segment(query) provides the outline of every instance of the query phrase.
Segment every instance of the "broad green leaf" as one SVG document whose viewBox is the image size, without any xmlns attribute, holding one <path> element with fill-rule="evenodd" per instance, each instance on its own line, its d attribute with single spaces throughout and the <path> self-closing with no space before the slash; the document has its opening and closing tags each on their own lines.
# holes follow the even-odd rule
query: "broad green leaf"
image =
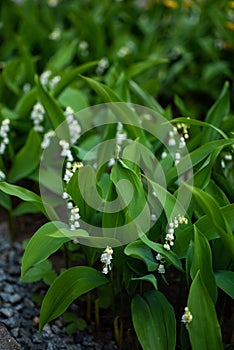
<svg viewBox="0 0 234 350">
<path fill-rule="evenodd" d="M 122 202 L 127 206 L 128 214 L 131 218 L 135 218 L 140 215 L 144 208 L 147 203 L 146 202 L 145 193 L 140 177 L 125 164 L 121 160 L 112 167 L 111 174 L 111 179 L 116 186 L 116 190 L 120 197 Z"/>
<path fill-rule="evenodd" d="M 80 74 L 84 73 L 97 65 L 98 61 L 92 61 L 94 62 L 89 62 L 81 65 L 61 75 L 61 79 L 55 87 L 53 92 L 53 96 L 56 97 L 58 97 L 66 87 L 79 77 L 79 73 Z"/>
<path fill-rule="evenodd" d="M 20 118 L 28 118 L 28 116 L 30 113 L 36 101 L 36 89 L 34 86 L 28 93 L 24 95 L 17 101 L 17 106 L 16 104 L 15 110 Z"/>
<path fill-rule="evenodd" d="M 228 139 L 228 136 L 220 129 L 214 125 L 210 123 L 202 121 L 196 119 L 186 118 L 176 118 L 172 120 L 171 119 L 171 123 L 175 124 L 180 123 L 184 123 L 188 125 L 191 125 L 200 126 L 212 129 L 221 135 L 224 139 Z M 204 131 L 207 132 L 207 131 L 208 130 Z"/>
<path fill-rule="evenodd" d="M 201 208 L 210 218 L 216 228 L 217 229 L 225 248 L 232 254 L 232 257 L 234 257 L 234 238 L 231 230 L 229 225 L 221 211 L 219 206 L 217 202 L 209 195 L 200 189 L 195 187 L 191 188 L 191 189 L 196 200 L 198 204 Z"/>
<path fill-rule="evenodd" d="M 35 206 L 47 217 L 47 213 L 45 209 L 46 206 L 47 211 L 53 211 L 53 208 L 49 208 L 46 204 L 42 202 L 41 198 L 33 192 L 19 186 L 6 183 L 7 182 L 0 182 L 0 191 L 1 191 L 12 196 L 15 196 L 19 198 L 24 201 L 33 203 L 33 206 Z"/>
<path fill-rule="evenodd" d="M 215 277 L 217 285 L 217 286 L 221 289 L 233 299 L 234 299 L 234 272 L 232 271 L 220 270 L 215 272 Z"/>
<path fill-rule="evenodd" d="M 48 236 L 66 227 L 66 225 L 60 222 L 49 222 L 40 227 L 32 237 L 27 245 L 23 256 L 22 263 L 22 269 L 21 276 L 23 277 L 28 270 L 33 266 L 45 260 L 52 254 L 58 250 L 64 243 L 70 241 L 70 238 L 64 236 L 64 235 L 60 238 L 55 238 Z"/>
<path fill-rule="evenodd" d="M 57 276 L 55 272 L 52 268 L 52 265 L 50 261 L 48 260 L 44 260 L 46 261 L 41 262 L 29 269 L 26 273 L 21 279 L 22 282 L 28 282 L 32 283 L 37 281 L 42 280 L 47 284 L 50 285 L 55 280 L 56 276 Z"/>
<path fill-rule="evenodd" d="M 163 109 L 157 101 L 150 95 L 145 92 L 135 81 L 131 80 L 130 80 L 129 84 L 132 91 L 137 97 L 139 99 L 143 102 L 145 106 L 151 108 L 162 115 L 164 115 L 164 111 Z"/>
<path fill-rule="evenodd" d="M 40 161 L 41 153 L 41 138 L 37 132 L 32 128 L 29 134 L 25 144 L 15 157 L 13 160 L 13 164 L 9 174 L 8 179 L 11 182 L 15 182 L 30 175 L 38 166 Z"/>
<path fill-rule="evenodd" d="M 181 231 L 177 232 L 174 248 L 174 250 L 180 258 L 184 258 L 190 242 L 193 238 L 193 225 L 187 227 Z M 214 224 L 212 220 L 208 215 L 205 215 L 200 218 L 195 223 L 197 227 L 208 240 L 212 240 L 220 237 L 219 236 L 218 231 Z M 231 204 L 224 207 L 220 208 L 220 210 L 225 219 L 229 224 L 232 230 L 234 230 L 234 204 Z"/>
<path fill-rule="evenodd" d="M 148 239 L 146 235 L 142 235 L 140 238 L 144 243 L 156 252 L 161 254 L 165 259 L 178 269 L 178 270 L 183 271 L 181 262 L 177 256 L 172 250 L 168 251 L 165 249 L 164 249 L 162 245 L 158 243 L 156 243 Z"/>
<path fill-rule="evenodd" d="M 136 63 L 130 66 L 131 67 L 127 69 L 126 74 L 127 78 L 133 78 L 138 75 L 141 74 L 147 70 L 151 69 L 159 65 L 160 64 L 166 63 L 169 61 L 166 59 L 162 59 L 156 58 L 158 59 L 151 59 Z"/>
<path fill-rule="evenodd" d="M 77 38 L 66 45 L 66 47 L 65 47 L 62 45 L 59 50 L 56 51 L 55 55 L 51 57 L 49 61 L 46 69 L 48 70 L 52 69 L 55 70 L 59 70 L 65 67 L 70 64 L 76 52 L 77 46 Z"/>
<path fill-rule="evenodd" d="M 193 167 L 198 164 L 202 161 L 207 157 L 209 156 L 209 154 L 219 148 L 220 152 L 226 146 L 228 146 L 234 143 L 234 139 L 220 139 L 222 140 L 217 140 L 206 143 L 189 153 L 181 159 L 177 166 L 178 167 L 174 167 L 168 172 L 167 177 L 167 182 L 169 186 L 172 183 L 176 180 L 178 176 L 177 173 L 181 174 L 191 169 L 191 164 Z"/>
<path fill-rule="evenodd" d="M 156 262 L 155 258 L 152 253 L 150 248 L 141 241 L 139 240 L 130 243 L 125 247 L 124 252 L 127 255 L 140 260 L 144 262 L 146 264 L 148 271 L 154 271 L 156 270 L 158 265 Z"/>
<path fill-rule="evenodd" d="M 108 188 L 108 192 L 106 194 L 105 200 L 106 202 L 104 206 L 102 217 L 102 227 L 105 228 L 117 228 L 124 225 L 126 220 L 125 221 L 125 217 L 124 210 L 119 210 L 121 209 L 117 207 L 115 213 L 108 212 L 107 208 L 109 208 L 109 204 L 116 200 L 117 196 L 116 190 L 114 184 L 113 184 L 108 175 L 108 181 L 110 181 L 110 185 L 109 183 L 105 183 L 106 187 Z M 116 237 L 118 228 L 114 234 L 113 230 L 112 229 L 111 236 Z"/>
<path fill-rule="evenodd" d="M 226 81 L 219 97 L 212 107 L 210 109 L 206 117 L 205 122 L 207 122 L 211 124 L 216 127 L 220 127 L 221 124 L 223 119 L 229 112 L 230 107 L 229 94 L 229 83 L 230 82 Z M 205 144 L 210 141 L 216 139 L 218 135 L 217 131 L 210 129 L 209 128 L 203 136 L 203 143 Z"/>
<path fill-rule="evenodd" d="M 205 189 L 206 193 L 207 193 L 214 199 L 218 202 L 221 207 L 222 205 L 222 207 L 230 204 L 230 203 L 227 197 L 220 187 L 217 184 L 214 180 L 210 180 L 209 184 L 208 185 Z M 201 187 L 197 186 L 195 187 L 199 187 L 199 188 Z"/>
<path fill-rule="evenodd" d="M 201 276 L 200 271 L 198 271 L 191 285 L 188 300 L 188 308 L 192 315 L 192 321 L 188 325 L 188 330 L 191 343 L 193 349 L 197 349 L 204 350 L 208 349 L 217 350 L 223 350 L 222 340 L 220 326 L 218 322 L 215 307 L 209 294 L 206 288 L 203 280 Z"/>
<path fill-rule="evenodd" d="M 81 77 L 104 101 L 105 102 L 123 102 L 121 98 L 110 88 L 108 86 L 101 83 L 93 79 L 87 77 L 81 76 Z"/>
<path fill-rule="evenodd" d="M 229 270 L 231 265 L 232 265 L 233 261 L 230 251 L 227 251 L 224 246 L 223 243 L 220 238 L 219 238 L 212 241 L 212 253 L 213 267 L 214 271 L 221 270 Z M 225 255 L 224 253 L 225 250 Z"/>
<path fill-rule="evenodd" d="M 44 106 L 49 118 L 50 124 L 52 125 L 53 129 L 56 129 L 60 124 L 64 122 L 65 118 L 63 112 L 57 103 L 57 101 L 50 94 L 50 93 L 45 90 L 41 83 L 39 78 L 36 76 L 35 80 L 36 80 L 37 89 L 38 93 L 38 97 L 40 101 L 43 105 Z"/>
<path fill-rule="evenodd" d="M 147 178 L 147 181 L 151 184 L 152 188 L 155 193 L 156 197 L 160 202 L 161 206 L 162 205 L 168 220 L 168 221 L 172 219 L 178 215 L 184 215 L 185 213 L 185 209 L 183 208 L 183 204 L 172 194 L 165 188 L 159 184 Z"/>
<path fill-rule="evenodd" d="M 212 258 L 210 246 L 208 241 L 205 236 L 201 233 L 194 224 L 194 251 L 192 264 L 190 272 L 192 279 L 194 279 L 196 275 L 198 270 L 200 270 L 200 274 L 203 280 L 213 302 L 215 304 L 217 297 L 217 288 L 215 279 L 212 266 Z"/>
<path fill-rule="evenodd" d="M 90 267 L 82 266 L 73 267 L 63 272 L 54 282 L 49 289 L 43 301 L 40 314 L 40 319 L 39 332 L 43 329 L 44 325 L 62 314 L 75 299 L 93 289 L 108 283 L 108 281 L 101 273 L 94 269 Z"/>
<path fill-rule="evenodd" d="M 187 124 L 187 119 L 190 120 L 190 116 L 191 118 L 193 117 L 193 113 L 185 104 L 182 98 L 181 98 L 177 95 L 175 95 L 174 100 L 175 105 L 176 105 L 180 112 L 185 118 L 175 118 L 178 119 L 185 119 L 186 121 L 180 121 Z M 171 121 L 174 122 L 174 119 Z"/>
<path fill-rule="evenodd" d="M 5 193 L 1 191 L 0 190 L 0 205 L 6 209 L 6 210 L 10 211 L 11 209 L 11 203 L 10 196 L 9 196 Z M 0 183 L 1 185 L 1 181 Z M 1 190 L 1 187 L 0 189 Z"/>
<path fill-rule="evenodd" d="M 60 95 L 58 99 L 59 102 L 65 107 L 69 106 L 76 112 L 88 107 L 88 100 L 86 96 L 82 91 L 69 87 L 67 87 Z"/>
<path fill-rule="evenodd" d="M 155 276 L 153 274 L 149 274 L 138 278 L 131 278 L 131 280 L 138 281 L 140 280 L 141 282 L 141 280 L 144 281 L 151 283 L 155 289 L 156 290 L 158 290 L 157 284 L 157 280 Z"/>
<path fill-rule="evenodd" d="M 67 188 L 67 192 L 73 199 L 76 204 L 79 208 L 81 217 L 87 218 L 85 220 L 90 220 L 94 217 L 95 209 L 101 208 L 101 198 L 97 190 L 98 185 L 96 183 L 96 175 L 94 170 L 91 166 L 87 165 L 88 166 L 81 167 L 73 176 L 69 182 Z"/>
<path fill-rule="evenodd" d="M 132 300 L 131 307 L 133 324 L 139 341 L 143 349 L 144 350 L 174 350 L 176 343 L 176 322 L 173 308 L 162 293 L 158 291 L 151 291 L 146 293 L 142 296 L 136 294 Z"/>
<path fill-rule="evenodd" d="M 20 95 L 21 91 L 20 87 L 19 86 L 22 81 L 24 77 L 25 71 L 25 69 L 23 61 L 18 58 L 10 61 L 6 64 L 2 74 L 6 85 L 14 94 L 19 95 Z"/>
<path fill-rule="evenodd" d="M 126 130 L 129 136 L 133 139 L 139 138 L 140 142 L 143 144 L 147 144 L 147 139 L 146 139 L 142 128 L 140 123 L 139 116 L 116 94 L 117 93 L 108 87 L 108 86 L 96 81 L 93 79 L 82 76 L 82 79 L 101 97 L 103 101 L 110 104 L 108 106 L 111 110 L 111 111 L 115 116 L 115 122 L 119 121 L 123 123 Z M 113 103 L 110 102 L 117 102 Z"/>
<path fill-rule="evenodd" d="M 13 215 L 16 216 L 20 216 L 26 214 L 32 213 L 36 213 L 40 211 L 38 207 L 36 206 L 35 206 L 33 202 L 21 202 L 13 211 Z"/>
</svg>

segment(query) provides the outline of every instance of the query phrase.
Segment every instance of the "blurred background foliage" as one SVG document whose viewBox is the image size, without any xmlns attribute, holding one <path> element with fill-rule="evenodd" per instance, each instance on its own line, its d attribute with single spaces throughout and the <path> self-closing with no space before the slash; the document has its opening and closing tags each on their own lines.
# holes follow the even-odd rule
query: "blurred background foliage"
<svg viewBox="0 0 234 350">
<path fill-rule="evenodd" d="M 104 0 L 100 2 L 92 0 L 2 0 L 0 6 L 0 62 L 0 92 L 1 108 L 6 107 L 13 110 L 21 95 L 34 86 L 34 76 L 50 69 L 53 75 L 62 74 L 86 62 L 104 59 L 102 69 L 92 69 L 90 75 L 115 88 L 126 79 L 126 86 L 132 76 L 144 91 L 155 97 L 164 108 L 170 105 L 175 116 L 182 115 L 178 108 L 178 95 L 183 101 L 187 116 L 199 119 L 204 118 L 205 113 L 217 98 L 225 81 L 230 81 L 232 94 L 233 88 L 234 36 L 234 1 L 222 0 L 217 1 L 205 0 L 138 0 L 118 1 Z M 76 84 L 80 90 L 87 88 L 80 79 Z M 130 98 L 125 90 L 124 100 Z M 162 64 L 155 63 L 162 58 Z M 137 99 L 132 102 L 138 103 Z"/>
</svg>

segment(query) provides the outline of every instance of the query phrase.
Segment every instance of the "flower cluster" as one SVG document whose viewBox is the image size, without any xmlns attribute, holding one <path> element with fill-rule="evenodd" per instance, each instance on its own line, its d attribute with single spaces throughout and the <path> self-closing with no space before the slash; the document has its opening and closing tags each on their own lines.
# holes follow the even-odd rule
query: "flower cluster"
<svg viewBox="0 0 234 350">
<path fill-rule="evenodd" d="M 4 181 L 6 177 L 3 171 L 1 169 L 0 171 L 0 181 Z"/>
<path fill-rule="evenodd" d="M 164 267 L 165 261 L 161 254 L 158 253 L 156 256 L 156 260 L 160 261 L 159 262 L 158 271 L 160 274 L 164 274 L 165 272 L 165 265 Z"/>
<path fill-rule="evenodd" d="M 55 29 L 50 33 L 49 38 L 50 40 L 54 40 L 55 41 L 60 39 L 61 35 L 61 29 L 56 27 L 57 28 L 53 28 Z"/>
<path fill-rule="evenodd" d="M 188 140 L 189 139 L 189 135 L 188 130 L 189 126 L 183 123 L 178 123 L 177 125 L 177 129 L 183 136 L 185 140 Z"/>
<path fill-rule="evenodd" d="M 125 131 L 123 131 L 123 124 L 120 122 L 118 122 L 117 129 L 116 138 L 118 147 L 119 146 L 121 146 L 124 140 L 125 141 L 127 139 L 127 135 Z"/>
<path fill-rule="evenodd" d="M 10 124 L 10 120 L 8 119 L 4 119 L 2 122 L 0 129 L 0 140 L 1 138 L 0 145 L 0 154 L 4 154 L 6 147 L 9 142 L 8 134 L 10 129 L 9 124 Z"/>
<path fill-rule="evenodd" d="M 109 66 L 109 61 L 107 57 L 103 57 L 98 63 L 96 71 L 96 74 L 101 75 L 102 75 Z"/>
<path fill-rule="evenodd" d="M 167 232 L 165 237 L 165 241 L 164 246 L 163 244 L 164 249 L 169 250 L 172 248 L 170 247 L 174 245 L 174 240 L 175 238 L 174 233 L 175 227 L 176 229 L 179 225 L 180 224 L 187 224 L 188 222 L 187 218 L 184 217 L 180 215 L 178 215 L 178 216 L 174 218 L 174 220 L 169 223 L 167 228 Z"/>
<path fill-rule="evenodd" d="M 182 322 L 186 324 L 186 328 L 191 321 L 192 321 L 193 317 L 188 307 L 185 307 L 184 309 L 184 313 L 181 319 L 181 323 Z"/>
<path fill-rule="evenodd" d="M 23 86 L 23 91 L 25 94 L 29 92 L 31 89 L 31 84 L 29 83 L 25 83 Z"/>
<path fill-rule="evenodd" d="M 59 143 L 62 148 L 61 154 L 60 155 L 64 157 L 66 157 L 66 165 L 64 177 L 64 181 L 67 183 L 68 183 L 73 175 L 72 168 L 72 164 L 74 160 L 73 156 L 70 149 L 69 143 L 64 140 L 60 140 L 60 142 Z"/>
<path fill-rule="evenodd" d="M 79 228 L 80 226 L 79 218 L 80 219 L 79 209 L 76 205 L 75 207 L 74 205 L 69 194 L 65 191 L 64 191 L 61 197 L 67 201 L 67 209 L 69 212 L 69 222 L 70 230 L 75 230 Z M 77 243 L 79 242 L 75 239 L 74 238 L 73 243 Z"/>
<path fill-rule="evenodd" d="M 221 166 L 224 170 L 226 167 L 228 162 L 232 161 L 233 158 L 231 153 L 226 153 L 228 154 L 225 154 L 223 159 L 221 161 Z"/>
<path fill-rule="evenodd" d="M 87 41 L 81 41 L 78 46 L 78 48 L 81 54 L 81 56 L 85 57 L 89 55 L 89 45 Z"/>
<path fill-rule="evenodd" d="M 59 143 L 62 148 L 61 154 L 60 155 L 64 157 L 66 157 L 66 166 L 65 171 L 64 178 L 63 178 L 66 183 L 68 183 L 73 175 L 76 171 L 78 169 L 82 167 L 83 166 L 82 162 L 74 162 L 74 159 L 70 149 L 69 143 L 64 140 L 60 140 L 60 142 Z"/>
<path fill-rule="evenodd" d="M 175 157 L 174 155 L 175 161 L 175 165 L 176 165 L 180 162 L 181 156 L 181 152 L 186 146 L 186 142 L 185 140 L 189 138 L 188 132 L 188 128 L 185 124 L 181 123 L 183 124 L 178 124 L 177 127 L 173 127 L 173 131 L 172 129 L 169 133 L 169 137 L 168 142 L 169 147 L 178 147 L 177 151 L 175 153 Z M 182 130 L 182 136 L 180 136 L 179 143 L 179 145 L 177 145 L 176 137 L 178 134 L 178 130 Z M 161 154 L 162 159 L 166 157 L 168 153 L 164 152 Z"/>
<path fill-rule="evenodd" d="M 60 76 L 56 76 L 52 77 L 52 73 L 49 69 L 48 71 L 43 72 L 40 77 L 40 81 L 41 83 L 44 87 L 48 87 L 52 91 L 61 79 L 61 77 Z"/>
<path fill-rule="evenodd" d="M 60 0 L 48 0 L 48 6 L 52 7 L 56 7 L 58 5 L 59 1 Z"/>
<path fill-rule="evenodd" d="M 51 140 L 51 138 L 55 137 L 56 133 L 55 135 L 55 131 L 52 130 L 48 131 L 48 132 L 44 134 L 44 136 L 43 140 L 41 144 L 41 148 L 44 149 L 48 148 L 50 144 Z"/>
<path fill-rule="evenodd" d="M 111 262 L 113 253 L 113 249 L 109 246 L 108 245 L 104 251 L 101 256 L 100 261 L 104 264 L 102 272 L 103 274 L 107 274 L 110 270 L 111 272 Z"/>
<path fill-rule="evenodd" d="M 34 106 L 32 111 L 31 114 L 31 118 L 33 122 L 34 128 L 35 131 L 43 133 L 42 132 L 44 131 L 44 127 L 40 124 L 44 121 L 45 110 L 43 106 L 40 102 L 37 102 Z"/>
<path fill-rule="evenodd" d="M 120 48 L 117 53 L 117 57 L 118 56 L 121 58 L 123 58 L 133 53 L 134 49 L 135 49 L 135 45 L 133 41 L 128 41 L 125 46 L 120 47 Z"/>
<path fill-rule="evenodd" d="M 73 109 L 72 108 L 68 106 L 65 111 L 64 113 L 66 118 L 66 120 L 68 124 L 70 136 L 71 138 L 71 142 L 72 144 L 76 142 L 80 136 L 81 130 L 81 128 L 78 122 L 75 118 L 75 114 Z"/>
<path fill-rule="evenodd" d="M 80 227 L 80 223 L 79 221 L 80 217 L 79 212 L 79 208 L 76 206 L 74 207 L 72 202 L 70 200 L 67 204 L 68 209 L 70 209 L 70 216 L 69 218 L 70 230 L 74 230 L 79 228 Z"/>
</svg>

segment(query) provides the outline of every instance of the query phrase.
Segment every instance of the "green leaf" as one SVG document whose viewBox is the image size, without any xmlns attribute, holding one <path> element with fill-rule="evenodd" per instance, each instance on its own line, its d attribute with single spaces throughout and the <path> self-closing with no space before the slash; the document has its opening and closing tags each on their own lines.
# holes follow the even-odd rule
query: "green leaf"
<svg viewBox="0 0 234 350">
<path fill-rule="evenodd" d="M 215 307 L 209 294 L 204 284 L 204 283 L 199 270 L 192 283 L 189 294 L 188 301 L 188 307 L 192 315 L 193 319 L 188 325 L 188 330 L 191 343 L 193 349 L 197 349 L 204 350 L 208 349 L 217 350 L 223 350 L 222 340 L 220 326 L 218 322 Z"/>
<path fill-rule="evenodd" d="M 32 128 L 29 134 L 25 144 L 15 157 L 13 160 L 13 164 L 9 174 L 8 180 L 11 182 L 15 182 L 31 174 L 38 166 L 40 161 L 41 153 L 41 138 L 37 132 Z"/>
<path fill-rule="evenodd" d="M 167 63 L 169 61 L 166 59 L 162 59 L 156 58 L 158 59 L 151 59 L 136 63 L 131 66 L 127 69 L 126 74 L 127 78 L 132 78 L 140 74 L 141 74 L 147 70 L 151 69 L 163 63 Z"/>
<path fill-rule="evenodd" d="M 163 109 L 155 99 L 154 97 L 148 94 L 135 82 L 131 80 L 130 80 L 129 84 L 132 91 L 137 97 L 139 99 L 140 99 L 145 106 L 151 108 L 162 115 L 164 115 L 164 111 Z"/>
<path fill-rule="evenodd" d="M 217 285 L 220 289 L 221 289 L 233 299 L 234 299 L 234 272 L 230 271 L 222 270 L 220 270 L 215 272 L 215 277 Z"/>
<path fill-rule="evenodd" d="M 10 196 L 9 196 L 5 193 L 4 192 L 0 192 L 0 205 L 4 208 L 9 211 L 11 210 L 11 203 Z M 0 189 L 1 191 L 1 186 Z"/>
<path fill-rule="evenodd" d="M 76 204 L 79 208 L 81 217 L 85 217 L 87 220 L 91 220 L 93 217 L 96 209 L 101 206 L 102 201 L 97 190 L 98 185 L 96 183 L 96 175 L 94 170 L 91 166 L 87 165 L 88 166 L 81 167 L 72 177 L 67 187 L 67 192 L 73 199 Z"/>
<path fill-rule="evenodd" d="M 96 80 L 86 77 L 82 76 L 81 77 L 103 100 L 105 102 L 123 102 L 121 98 L 111 89 L 108 86 L 96 81 Z"/>
<path fill-rule="evenodd" d="M 65 47 L 62 45 L 60 49 L 56 51 L 55 55 L 50 58 L 48 65 L 46 69 L 48 70 L 52 69 L 55 70 L 59 70 L 65 67 L 70 64 L 76 52 L 78 40 L 76 39 L 66 45 L 66 47 Z"/>
<path fill-rule="evenodd" d="M 28 270 L 33 266 L 45 260 L 52 254 L 58 250 L 64 243 L 70 241 L 70 238 L 64 236 L 64 235 L 60 238 L 55 238 L 48 236 L 66 227 L 66 225 L 60 222 L 51 222 L 45 224 L 37 230 L 30 240 L 23 255 L 21 276 L 23 277 Z"/>
<path fill-rule="evenodd" d="M 201 233 L 194 224 L 194 251 L 192 264 L 190 272 L 193 280 L 196 275 L 198 270 L 200 270 L 200 274 L 203 280 L 213 302 L 215 303 L 217 299 L 217 288 L 215 279 L 212 267 L 212 258 L 210 246 L 208 241 L 205 236 Z"/>
<path fill-rule="evenodd" d="M 193 236 L 193 226 L 191 225 L 182 230 L 177 232 L 174 248 L 174 250 L 180 258 L 184 258 L 186 256 L 186 252 L 188 248 L 190 240 L 192 240 Z M 208 215 L 205 215 L 200 218 L 195 223 L 197 227 L 208 240 L 212 240 L 218 238 L 219 238 L 218 231 L 214 224 L 212 220 Z M 220 208 L 220 210 L 225 219 L 229 224 L 232 230 L 234 230 L 234 204 L 231 204 L 224 207 Z"/>
<path fill-rule="evenodd" d="M 112 168 L 111 173 L 111 179 L 116 186 L 116 190 L 121 200 L 127 208 L 128 214 L 131 218 L 135 218 L 140 215 L 140 214 L 146 207 L 146 201 L 144 189 L 140 177 L 136 173 L 129 168 L 126 164 L 119 160 Z M 147 207 L 149 210 L 148 206 Z"/>
<path fill-rule="evenodd" d="M 48 260 L 46 260 L 29 269 L 26 273 L 21 279 L 22 282 L 28 282 L 32 283 L 41 280 L 42 278 L 44 282 L 49 285 L 55 280 L 56 276 L 57 276 L 55 272 L 52 268 L 52 265 L 50 261 Z"/>
<path fill-rule="evenodd" d="M 228 139 L 228 136 L 220 129 L 214 125 L 210 123 L 194 119 L 189 118 L 185 118 L 179 117 L 181 118 L 176 118 L 172 120 L 171 119 L 171 123 L 175 124 L 180 123 L 184 123 L 188 125 L 192 125 L 206 127 L 212 129 L 221 135 L 224 139 Z M 207 134 L 207 129 L 206 132 Z M 212 140 L 213 142 L 213 139 Z"/>
<path fill-rule="evenodd" d="M 151 184 L 152 188 L 156 195 L 156 197 L 160 202 L 161 206 L 162 205 L 168 220 L 168 221 L 172 219 L 178 215 L 184 215 L 185 211 L 182 204 L 179 200 L 179 199 L 169 192 L 164 187 L 157 183 L 147 178 L 147 181 Z"/>
<path fill-rule="evenodd" d="M 62 73 L 61 79 L 55 87 L 53 92 L 53 96 L 56 97 L 58 97 L 64 89 L 64 88 L 70 84 L 76 79 L 80 76 L 78 75 L 81 74 L 92 68 L 97 65 L 98 61 L 92 61 L 94 62 L 89 62 L 79 66 L 63 74 Z"/>
<path fill-rule="evenodd" d="M 46 204 L 45 202 L 44 205 L 40 197 L 33 192 L 16 185 L 9 184 L 5 182 L 0 182 L 0 190 L 5 193 L 10 195 L 15 196 L 26 202 L 30 202 L 35 206 L 46 216 L 47 216 L 47 211 L 46 213 L 45 206 L 47 210 L 48 211 L 53 210 L 53 208 L 49 208 Z"/>
<path fill-rule="evenodd" d="M 191 188 L 191 189 L 196 200 L 198 204 L 201 208 L 210 218 L 217 230 L 220 236 L 225 248 L 231 253 L 232 257 L 234 257 L 234 238 L 231 230 L 228 223 L 223 215 L 217 202 L 209 195 L 200 189 L 195 187 Z"/>
<path fill-rule="evenodd" d="M 221 93 L 218 99 L 215 103 L 210 109 L 206 117 L 205 122 L 209 123 L 216 127 L 220 127 L 224 117 L 229 113 L 230 106 L 229 97 L 229 83 L 230 82 L 226 81 L 223 88 Z M 217 139 L 218 133 L 214 130 L 208 129 L 204 134 L 203 139 L 203 143 L 205 144 L 210 141 Z"/>
<path fill-rule="evenodd" d="M 88 107 L 88 100 L 85 94 L 82 92 L 76 89 L 69 87 L 67 87 L 60 95 L 58 99 L 59 102 L 65 107 L 69 106 L 76 112 Z"/>
<path fill-rule="evenodd" d="M 158 265 L 156 262 L 155 258 L 152 253 L 150 247 L 149 247 L 139 240 L 132 242 L 127 245 L 124 250 L 124 253 L 128 256 L 138 259 L 142 261 L 146 264 L 148 271 L 154 271 L 156 270 Z"/>
<path fill-rule="evenodd" d="M 49 289 L 43 301 L 41 309 L 40 318 L 39 333 L 43 329 L 44 325 L 62 314 L 75 299 L 93 289 L 108 283 L 108 281 L 101 273 L 94 269 L 90 267 L 82 266 L 77 266 L 69 269 L 63 272 L 54 282 Z"/>
<path fill-rule="evenodd" d="M 157 284 L 157 280 L 155 276 L 153 274 L 149 274 L 138 278 L 132 278 L 130 279 L 136 281 L 140 280 L 148 282 L 152 284 L 156 291 L 157 290 L 158 290 Z"/>
<path fill-rule="evenodd" d="M 202 145 L 191 152 L 189 153 L 181 159 L 177 166 L 178 167 L 174 167 L 168 172 L 167 177 L 167 182 L 168 186 L 176 180 L 178 176 L 178 173 L 181 174 L 186 172 L 191 169 L 191 165 L 193 167 L 198 164 L 206 158 L 211 153 L 219 148 L 220 152 L 224 148 L 222 147 L 228 146 L 234 143 L 234 139 L 229 139 L 225 140 L 221 139 L 221 140 L 212 141 Z"/>
<path fill-rule="evenodd" d="M 143 349 L 144 350 L 174 350 L 176 345 L 176 322 L 173 308 L 162 293 L 158 291 L 151 291 L 145 293 L 143 296 L 135 295 L 131 304 L 132 318 L 135 330 L 139 341 Z"/>
<path fill-rule="evenodd" d="M 30 213 L 35 213 L 39 212 L 39 211 L 38 207 L 33 204 L 33 202 L 21 202 L 13 211 L 13 215 L 15 216 L 19 216 Z"/>
</svg>

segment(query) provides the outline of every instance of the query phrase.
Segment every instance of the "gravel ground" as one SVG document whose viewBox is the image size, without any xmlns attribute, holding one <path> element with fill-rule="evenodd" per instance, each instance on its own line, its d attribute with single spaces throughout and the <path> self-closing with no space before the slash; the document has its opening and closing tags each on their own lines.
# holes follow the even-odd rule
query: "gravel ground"
<svg viewBox="0 0 234 350">
<path fill-rule="evenodd" d="M 67 336 L 62 318 L 56 320 L 48 325 L 46 325 L 41 333 L 41 337 L 38 339 L 38 323 L 39 309 L 37 305 L 31 300 L 31 294 L 37 292 L 41 284 L 27 284 L 19 282 L 20 270 L 20 266 L 19 262 L 23 252 L 20 243 L 15 243 L 13 248 L 11 248 L 9 242 L 4 236 L 0 234 L 0 316 L 1 326 L 3 330 L 0 334 L 0 344 L 3 344 L 3 338 L 5 333 L 4 326 L 9 330 L 8 337 L 13 336 L 12 341 L 8 340 L 12 346 L 8 349 L 17 349 L 14 340 L 20 345 L 21 350 L 53 350 L 57 349 L 82 350 L 113 350 L 117 349 L 115 342 L 111 340 L 112 336 L 111 333 L 105 335 L 105 339 L 101 342 L 94 339 L 94 327 L 89 326 L 85 331 L 77 331 L 72 335 Z"/>
</svg>

